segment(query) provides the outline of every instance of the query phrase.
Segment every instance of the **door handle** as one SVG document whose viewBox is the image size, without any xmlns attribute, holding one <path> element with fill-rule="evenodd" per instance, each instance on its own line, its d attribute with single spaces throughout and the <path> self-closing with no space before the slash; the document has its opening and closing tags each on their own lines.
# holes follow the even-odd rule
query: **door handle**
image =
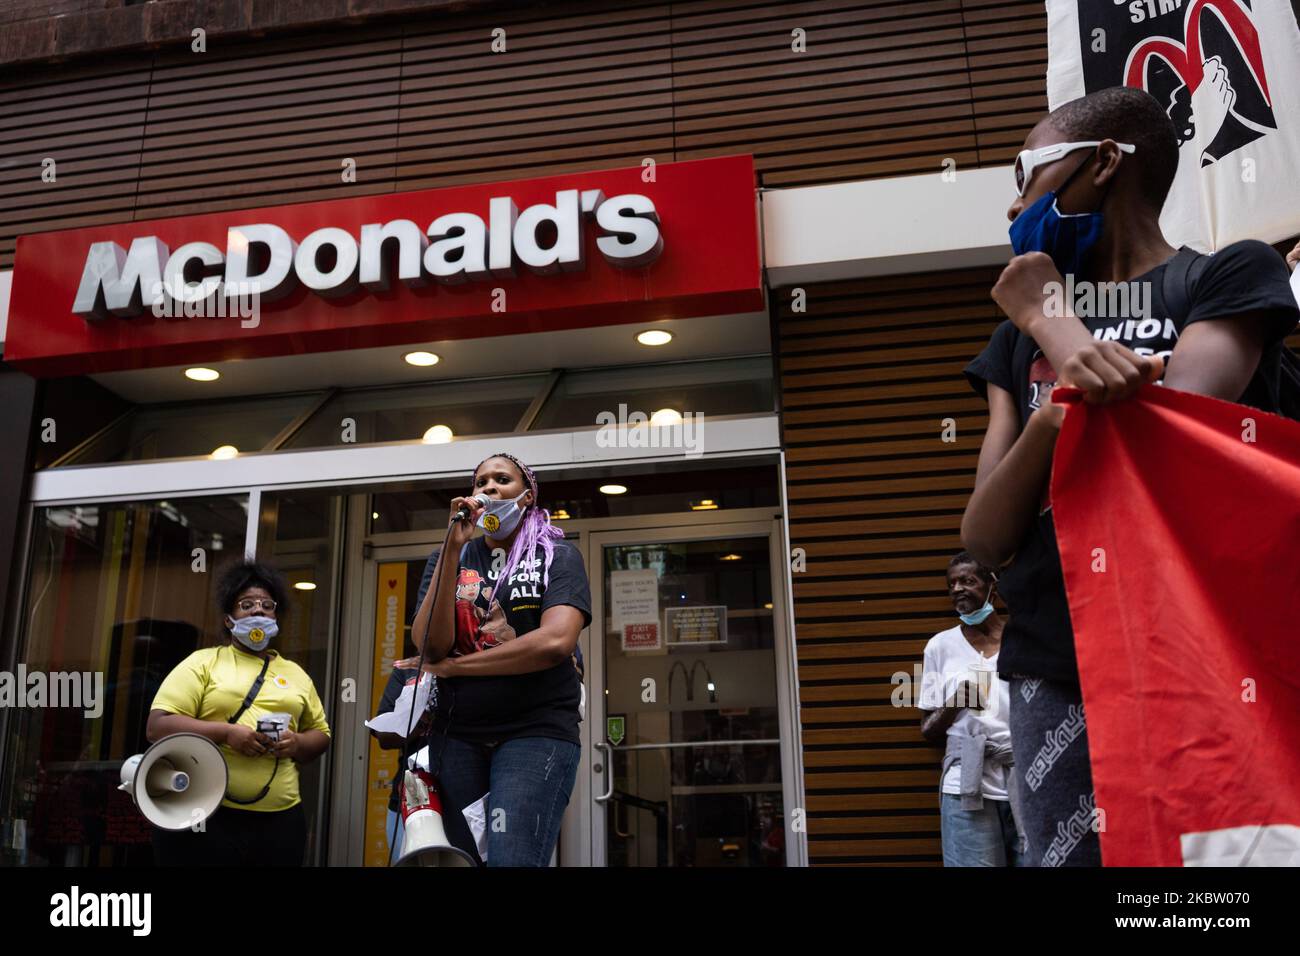
<svg viewBox="0 0 1300 956">
<path fill-rule="evenodd" d="M 612 761 L 612 749 L 608 743 L 603 741 L 594 743 L 594 749 L 605 751 L 605 772 L 608 783 L 608 787 L 605 793 L 594 798 L 596 802 L 604 803 L 611 799 L 614 787 L 614 781 Z"/>
</svg>

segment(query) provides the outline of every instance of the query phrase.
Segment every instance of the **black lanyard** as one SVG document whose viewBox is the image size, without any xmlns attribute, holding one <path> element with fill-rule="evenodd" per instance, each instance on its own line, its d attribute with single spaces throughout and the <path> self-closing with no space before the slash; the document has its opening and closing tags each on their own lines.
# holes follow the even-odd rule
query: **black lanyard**
<svg viewBox="0 0 1300 956">
<path fill-rule="evenodd" d="M 258 695 L 264 682 L 270 659 L 266 657 L 260 672 L 235 714 L 228 718 L 228 724 L 234 724 L 251 705 Z M 231 802 L 242 805 L 250 805 L 258 802 L 266 796 L 275 777 L 280 759 L 277 754 L 271 776 L 258 794 L 252 799 L 244 800 L 233 797 L 227 789 L 225 798 Z"/>
<path fill-rule="evenodd" d="M 257 697 L 264 682 L 270 658 L 266 657 L 260 672 L 246 695 L 237 711 L 227 720 L 230 725 L 236 723 Z"/>
</svg>

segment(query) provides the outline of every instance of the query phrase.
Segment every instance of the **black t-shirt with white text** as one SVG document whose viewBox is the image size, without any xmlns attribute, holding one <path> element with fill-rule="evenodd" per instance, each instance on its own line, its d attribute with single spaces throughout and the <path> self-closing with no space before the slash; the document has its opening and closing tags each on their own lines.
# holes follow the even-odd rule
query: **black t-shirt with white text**
<svg viewBox="0 0 1300 956">
<path fill-rule="evenodd" d="M 475 653 L 510 640 L 525 638 L 539 627 L 544 610 L 566 604 L 581 611 L 584 628 L 591 623 L 590 586 L 580 553 L 565 540 L 556 540 L 547 582 L 543 583 L 545 554 L 539 543 L 533 563 L 523 556 L 498 594 L 497 580 L 508 558 L 505 549 L 489 549 L 483 536 L 466 543 L 461 553 L 456 586 L 456 638 L 451 655 Z M 472 742 L 495 743 L 519 737 L 551 737 L 579 743 L 580 676 L 573 657 L 543 671 L 520 675 L 440 677 L 433 732 Z M 416 606 L 421 605 L 439 555 L 435 550 L 427 563 Z"/>
<path fill-rule="evenodd" d="M 1105 296 L 1095 295 L 1090 314 L 1079 317 L 1096 339 L 1117 341 L 1141 355 L 1160 355 L 1169 364 L 1182 329 L 1196 322 L 1254 314 L 1264 322 L 1268 337 L 1259 366 L 1238 402 L 1269 412 L 1277 412 L 1281 340 L 1295 330 L 1300 313 L 1290 289 L 1287 268 L 1275 250 L 1260 241 L 1248 240 L 1229 245 L 1209 258 L 1189 295 L 1187 316 L 1169 318 L 1164 300 L 1163 283 L 1167 262 L 1127 283 L 1128 315 L 1142 315 L 1138 318 L 1117 317 L 1101 303 Z M 1010 612 L 999 658 L 1000 674 L 1078 682 L 1072 632 L 1050 504 L 1044 489 L 1037 520 L 1031 525 L 1010 564 L 1001 572 L 998 588 Z M 986 348 L 964 369 L 974 389 L 987 399 L 987 384 L 995 384 L 1013 395 L 1023 428 L 1031 413 L 1047 400 L 1057 375 L 1034 341 L 1007 319 L 996 328 Z M 1110 305 L 1125 300 L 1109 297 Z"/>
</svg>

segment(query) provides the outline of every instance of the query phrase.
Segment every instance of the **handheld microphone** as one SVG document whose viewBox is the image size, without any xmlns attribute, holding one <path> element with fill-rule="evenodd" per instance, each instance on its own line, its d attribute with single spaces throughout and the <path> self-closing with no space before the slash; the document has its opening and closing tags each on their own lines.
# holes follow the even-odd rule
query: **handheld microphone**
<svg viewBox="0 0 1300 956">
<path fill-rule="evenodd" d="M 463 521 L 470 517 L 472 510 L 467 503 L 463 503 L 458 510 L 453 520 L 458 521 Z M 473 496 L 472 500 L 478 501 L 485 507 L 488 505 L 491 499 L 484 494 L 481 493 Z"/>
</svg>

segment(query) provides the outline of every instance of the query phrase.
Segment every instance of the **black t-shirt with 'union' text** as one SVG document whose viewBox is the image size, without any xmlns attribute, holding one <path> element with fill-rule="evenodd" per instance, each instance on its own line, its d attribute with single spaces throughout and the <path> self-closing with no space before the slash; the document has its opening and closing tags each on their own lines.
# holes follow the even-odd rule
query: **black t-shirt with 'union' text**
<svg viewBox="0 0 1300 956">
<path fill-rule="evenodd" d="M 1197 322 L 1252 314 L 1265 324 L 1266 343 L 1262 359 L 1239 402 L 1268 412 L 1277 412 L 1279 391 L 1279 351 L 1300 318 L 1286 266 L 1277 252 L 1265 243 L 1249 240 L 1232 244 L 1210 257 L 1189 293 L 1187 316 L 1169 317 L 1162 291 L 1167 262 L 1129 282 L 1129 303 L 1141 303 L 1143 315 L 1137 318 L 1096 315 L 1080 318 L 1096 339 L 1117 341 L 1143 356 L 1160 355 L 1169 364 L 1182 329 Z M 1078 682 L 1072 630 L 1050 504 L 1045 488 L 1037 520 L 1031 524 L 1012 561 L 1000 574 L 998 588 L 1010 612 L 998 660 L 1001 675 Z M 988 346 L 963 370 L 974 389 L 987 399 L 987 384 L 995 384 L 1013 395 L 1022 425 L 1048 397 L 1057 375 L 1035 342 L 1007 319 L 994 330 Z"/>
<path fill-rule="evenodd" d="M 545 553 L 539 543 L 533 562 L 525 555 L 502 586 L 497 583 L 507 559 L 506 549 L 489 549 L 483 536 L 469 541 L 462 549 L 456 584 L 456 636 L 451 655 L 474 654 L 510 640 L 525 639 L 540 626 L 543 613 L 553 606 L 570 605 L 582 612 L 584 628 L 591 622 L 590 584 L 579 551 L 565 540 L 556 540 L 549 574 L 544 574 Z M 545 670 L 522 675 L 440 677 L 433 732 L 476 743 L 496 743 L 515 738 L 534 736 L 556 738 L 579 743 L 580 677 L 575 657 Z M 416 606 L 421 605 L 439 555 L 437 550 L 428 558 Z"/>
</svg>

